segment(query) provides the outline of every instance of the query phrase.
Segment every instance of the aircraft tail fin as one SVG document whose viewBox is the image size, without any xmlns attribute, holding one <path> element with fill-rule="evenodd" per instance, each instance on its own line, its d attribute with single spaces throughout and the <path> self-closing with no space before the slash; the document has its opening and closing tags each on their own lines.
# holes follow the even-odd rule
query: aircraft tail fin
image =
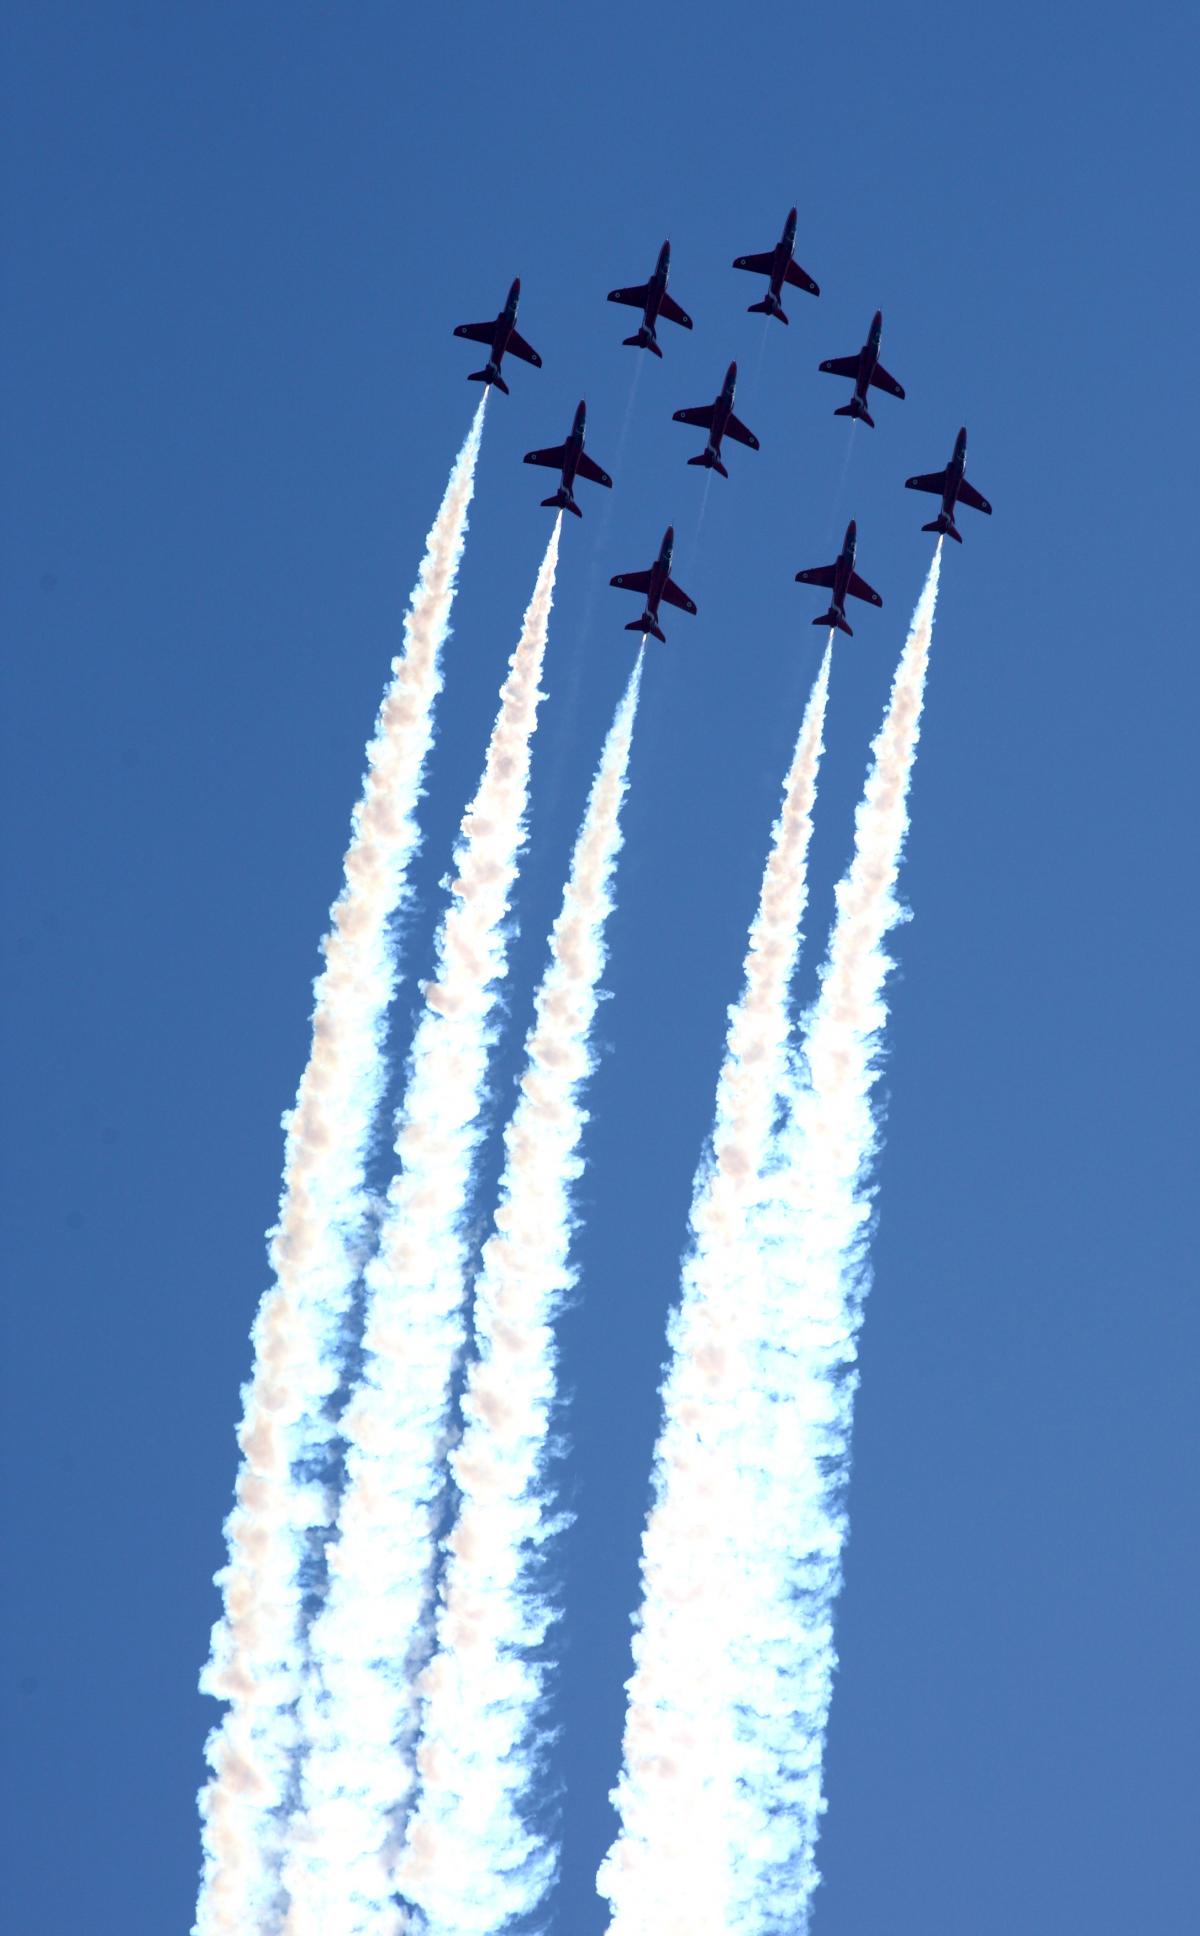
<svg viewBox="0 0 1200 1936">
<path fill-rule="evenodd" d="M 839 416 L 845 416 L 865 422 L 870 427 L 875 428 L 874 420 L 865 405 L 857 397 L 852 399 L 850 403 L 835 410 L 834 415 Z"/>
<path fill-rule="evenodd" d="M 582 519 L 582 512 L 572 494 L 565 489 L 560 487 L 558 491 L 546 499 L 541 501 L 542 507 L 566 510 Z"/>
<path fill-rule="evenodd" d="M 776 318 L 786 325 L 790 322 L 779 300 L 768 294 L 764 299 L 748 306 L 748 313 L 762 313 Z"/>
<path fill-rule="evenodd" d="M 624 346 L 628 346 L 646 348 L 661 359 L 663 353 L 653 333 L 642 327 L 633 335 L 623 340 Z"/>
<path fill-rule="evenodd" d="M 849 636 L 853 636 L 853 630 L 846 620 L 843 613 L 831 607 L 827 612 L 812 621 L 813 625 L 838 629 Z"/>
<path fill-rule="evenodd" d="M 723 462 L 707 448 L 705 451 L 687 460 L 689 466 L 697 466 L 715 470 L 723 477 L 728 478 L 728 472 Z"/>
<path fill-rule="evenodd" d="M 922 526 L 923 530 L 945 536 L 949 536 L 958 542 L 962 542 L 961 534 L 954 522 L 952 516 L 948 516 L 945 512 L 939 512 L 938 516 L 932 521 Z"/>
<path fill-rule="evenodd" d="M 664 633 L 651 615 L 649 611 L 645 611 L 639 619 L 626 625 L 624 629 L 630 632 L 640 633 L 644 636 L 648 634 L 665 644 L 666 638 Z"/>
<path fill-rule="evenodd" d="M 467 380 L 493 385 L 506 395 L 510 394 L 509 387 L 497 368 L 491 364 L 484 369 L 470 374 Z"/>
</svg>

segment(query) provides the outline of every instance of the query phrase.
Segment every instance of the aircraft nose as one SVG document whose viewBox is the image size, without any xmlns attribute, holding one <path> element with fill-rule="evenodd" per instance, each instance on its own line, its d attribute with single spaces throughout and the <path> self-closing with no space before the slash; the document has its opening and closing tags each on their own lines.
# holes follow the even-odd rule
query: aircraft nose
<svg viewBox="0 0 1200 1936">
<path fill-rule="evenodd" d="M 737 375 L 737 367 L 736 362 L 731 362 L 728 368 L 726 378 L 726 384 L 731 386 L 736 383 Z"/>
<path fill-rule="evenodd" d="M 673 527 L 668 527 L 664 535 L 663 546 L 668 546 L 673 545 L 674 539 L 674 532 Z"/>
<path fill-rule="evenodd" d="M 855 520 L 851 520 L 848 525 L 846 535 L 846 541 L 847 545 L 856 543 L 856 533 L 857 529 Z"/>
</svg>

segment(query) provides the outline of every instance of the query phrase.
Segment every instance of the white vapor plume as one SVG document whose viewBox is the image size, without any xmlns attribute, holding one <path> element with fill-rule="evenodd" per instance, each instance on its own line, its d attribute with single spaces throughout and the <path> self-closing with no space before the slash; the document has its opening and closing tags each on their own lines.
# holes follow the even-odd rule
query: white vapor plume
<svg viewBox="0 0 1200 1936">
<path fill-rule="evenodd" d="M 285 1119 L 286 1149 L 279 1218 L 269 1244 L 274 1283 L 261 1302 L 253 1330 L 254 1362 L 244 1393 L 235 1505 L 225 1527 L 230 1559 L 217 1578 L 224 1600 L 200 1686 L 230 1706 L 206 1744 L 211 1777 L 201 1794 L 204 1864 L 195 1924 L 196 1936 L 238 1936 L 271 1928 L 279 1906 L 280 1829 L 297 1749 L 294 1711 L 302 1673 L 302 1571 L 308 1534 L 328 1516 L 323 1490 L 309 1476 L 329 1449 L 327 1403 L 340 1375 L 342 1328 L 355 1285 L 365 1214 L 363 1163 L 382 1084 L 381 1047 L 384 1019 L 397 979 L 393 922 L 407 895 L 407 870 L 419 839 L 415 816 L 442 678 L 441 650 L 447 634 L 484 421 L 481 401 L 438 511 L 404 623 L 405 636 L 367 753 L 367 775 L 354 813 L 343 886 L 322 945 L 326 965 L 315 983 L 311 1050 L 293 1108 Z"/>
<path fill-rule="evenodd" d="M 537 1654 L 555 1613 L 542 1570 L 546 1545 L 557 1524 L 546 1465 L 556 1371 L 554 1323 L 573 1277 L 568 1261 L 573 1225 L 571 1187 L 583 1169 L 578 1146 L 587 1119 L 579 1093 L 592 1067 L 591 1038 L 605 956 L 604 929 L 613 904 L 612 876 L 621 844 L 620 822 L 643 659 L 641 651 L 607 737 L 577 841 L 529 1036 L 520 1095 L 505 1133 L 505 1162 L 494 1225 L 475 1287 L 476 1358 L 470 1369 L 464 1399 L 465 1432 L 451 1462 L 461 1501 L 450 1538 L 437 1623 L 437 1652 L 422 1677 L 423 1709 L 418 1759 L 421 1792 L 398 1873 L 400 1892 L 419 1912 L 428 1936 L 496 1936 L 539 1907 L 554 1872 L 554 1850 L 521 1816 L 539 1771 L 537 1738 L 545 1692 L 545 1670 Z"/>
<path fill-rule="evenodd" d="M 392 1899 L 394 1861 L 411 1797 L 417 1676 L 428 1645 L 437 1524 L 443 1491 L 452 1378 L 464 1341 L 466 1226 L 498 983 L 506 971 L 509 901 L 524 840 L 530 758 L 558 554 L 561 517 L 556 521 L 505 683 L 478 790 L 463 819 L 449 906 L 439 931 L 437 979 L 427 984 L 395 1138 L 399 1169 L 390 1189 L 377 1255 L 368 1268 L 362 1375 L 340 1424 L 346 1444 L 346 1479 L 324 1605 L 309 1633 L 313 1666 L 300 1707 L 307 1748 L 285 1869 L 288 1936 L 392 1936 L 404 1923 Z"/>
<path fill-rule="evenodd" d="M 734 1650 L 744 1691 L 743 1731 L 752 1748 L 750 1793 L 762 1828 L 755 1861 L 745 1865 L 731 1927 L 780 1936 L 808 1928 L 823 1800 L 822 1767 L 836 1656 L 832 1631 L 845 1535 L 857 1334 L 869 1281 L 868 1246 L 877 1130 L 871 1102 L 886 1015 L 883 988 L 891 967 L 884 936 L 904 915 L 894 891 L 908 825 L 907 798 L 917 743 L 940 568 L 940 541 L 902 653 L 857 814 L 852 862 L 837 890 L 835 921 L 817 999 L 809 1013 L 754 1226 L 764 1288 L 760 1345 L 750 1372 L 755 1509 L 739 1560 L 754 1583 L 748 1621 Z"/>
<path fill-rule="evenodd" d="M 727 1936 L 736 1895 L 735 1869 L 753 1854 L 754 1817 L 746 1805 L 744 1751 L 738 1730 L 739 1683 L 733 1659 L 751 1588 L 736 1565 L 749 1500 L 743 1475 L 747 1433 L 755 1423 L 748 1401 L 748 1368 L 757 1344 L 761 1288 L 748 1228 L 785 1076 L 789 996 L 807 897 L 807 866 L 830 672 L 830 639 L 804 715 L 749 937 L 743 993 L 730 1012 L 726 1051 L 718 1083 L 712 1149 L 697 1175 L 680 1305 L 670 1325 L 671 1360 L 663 1390 L 664 1416 L 656 1456 L 655 1497 L 642 1540 L 643 1598 L 628 1696 L 623 1769 L 614 1796 L 621 1828 L 600 1870 L 597 1887 L 610 1904 L 612 1936 Z"/>
</svg>

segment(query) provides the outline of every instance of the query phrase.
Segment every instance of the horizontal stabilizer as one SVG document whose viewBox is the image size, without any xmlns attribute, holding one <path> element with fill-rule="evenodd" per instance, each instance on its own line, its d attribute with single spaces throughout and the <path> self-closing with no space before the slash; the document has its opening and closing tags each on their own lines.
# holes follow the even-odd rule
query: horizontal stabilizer
<svg viewBox="0 0 1200 1936">
<path fill-rule="evenodd" d="M 470 374 L 467 380 L 493 385 L 506 395 L 510 394 L 509 387 L 498 370 L 488 368 Z"/>
<path fill-rule="evenodd" d="M 962 543 L 961 534 L 953 522 L 942 512 L 935 520 L 922 526 L 922 530 L 953 538 L 957 542 Z"/>
<path fill-rule="evenodd" d="M 623 346 L 641 347 L 648 349 L 661 359 L 663 353 L 654 336 L 643 329 L 632 336 L 623 340 Z"/>
<path fill-rule="evenodd" d="M 666 641 L 665 634 L 648 611 L 643 613 L 640 619 L 627 624 L 624 629 L 630 632 L 640 633 L 644 636 L 649 634 L 665 645 Z"/>
<path fill-rule="evenodd" d="M 832 608 L 830 610 L 812 621 L 814 625 L 837 629 L 852 637 L 853 631 L 843 614 Z"/>
<path fill-rule="evenodd" d="M 728 478 L 728 472 L 722 461 L 709 451 L 708 450 L 687 460 L 689 466 L 697 466 L 715 470 L 723 477 Z"/>
<path fill-rule="evenodd" d="M 835 410 L 834 415 L 843 416 L 862 421 L 870 427 L 875 427 L 874 420 L 865 406 L 856 397 L 850 403 Z"/>
<path fill-rule="evenodd" d="M 547 499 L 540 501 L 543 507 L 567 510 L 578 517 L 582 518 L 582 511 L 572 496 L 562 488 Z"/>
<path fill-rule="evenodd" d="M 789 319 L 778 301 L 768 296 L 762 301 L 748 305 L 748 313 L 763 313 L 776 318 L 785 324 L 789 324 Z"/>
</svg>

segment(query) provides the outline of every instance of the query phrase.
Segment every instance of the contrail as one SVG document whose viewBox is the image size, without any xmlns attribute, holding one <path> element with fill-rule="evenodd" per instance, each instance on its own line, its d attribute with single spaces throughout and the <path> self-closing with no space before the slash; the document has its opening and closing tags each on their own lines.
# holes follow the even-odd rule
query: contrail
<svg viewBox="0 0 1200 1936">
<path fill-rule="evenodd" d="M 342 1420 L 347 1478 L 339 1512 L 339 1538 L 330 1548 L 326 1603 L 309 1631 L 313 1667 L 300 1708 L 307 1750 L 285 1868 L 290 1936 L 389 1936 L 404 1925 L 392 1900 L 394 1860 L 412 1790 L 416 1679 L 428 1645 L 437 1524 L 442 1502 L 453 1370 L 464 1343 L 466 1226 L 498 982 L 506 972 L 509 902 L 525 832 L 531 736 L 535 728 L 562 518 L 556 522 L 504 686 L 479 788 L 464 816 L 449 907 L 438 935 L 438 977 L 427 985 L 396 1134 L 398 1172 L 391 1187 L 377 1255 L 368 1267 L 362 1377 Z"/>
<path fill-rule="evenodd" d="M 592 1066 L 591 1036 L 605 956 L 604 929 L 613 904 L 612 876 L 621 844 L 620 819 L 643 661 L 641 652 L 607 736 L 576 844 L 529 1035 L 520 1095 L 505 1133 L 506 1158 L 495 1219 L 475 1288 L 476 1359 L 466 1380 L 464 1436 L 451 1462 L 461 1500 L 448 1551 L 437 1625 L 437 1651 L 422 1679 L 424 1703 L 418 1761 L 421 1792 L 397 1876 L 401 1894 L 420 1911 L 428 1936 L 495 1936 L 539 1908 L 554 1873 L 555 1855 L 546 1838 L 524 1818 L 539 1767 L 537 1735 L 545 1697 L 545 1669 L 537 1654 L 555 1613 L 544 1577 L 545 1547 L 558 1523 L 545 1464 L 557 1368 L 553 1325 L 573 1276 L 568 1260 L 573 1224 L 571 1190 L 582 1168 L 578 1150 L 586 1118 L 579 1094 Z"/>
<path fill-rule="evenodd" d="M 363 1162 L 381 1089 L 382 1024 L 398 978 L 393 923 L 407 896 L 407 871 L 419 839 L 415 816 L 442 678 L 441 663 L 485 417 L 481 399 L 435 520 L 404 624 L 405 635 L 367 752 L 367 775 L 353 818 L 343 886 L 322 946 L 326 964 L 315 984 L 311 1053 L 286 1127 L 286 1149 L 279 1218 L 269 1244 L 274 1283 L 262 1300 L 253 1329 L 254 1360 L 238 1433 L 241 1455 L 233 1510 L 225 1526 L 230 1560 L 217 1578 L 224 1601 L 200 1687 L 230 1707 L 205 1745 L 212 1776 L 201 1793 L 204 1863 L 195 1923 L 196 1936 L 239 1936 L 268 1927 L 278 1905 L 279 1823 L 295 1764 L 294 1710 L 303 1662 L 301 1569 L 309 1530 L 328 1518 L 323 1487 L 293 1480 L 294 1469 L 318 1470 L 329 1449 L 327 1402 L 339 1379 L 342 1326 L 354 1289 L 365 1210 Z"/>
<path fill-rule="evenodd" d="M 728 1936 L 737 1864 L 752 1852 L 746 1842 L 753 1822 L 743 1800 L 743 1752 L 737 1729 L 738 1682 L 731 1669 L 735 1640 L 747 1616 L 747 1588 L 734 1563 L 748 1501 L 740 1467 L 748 1422 L 748 1362 L 755 1348 L 761 1297 L 747 1224 L 767 1156 L 785 1070 L 789 995 L 807 897 L 807 864 L 830 672 L 831 634 L 802 722 L 749 936 L 744 990 L 730 1013 L 725 1057 L 718 1084 L 712 1149 L 697 1175 L 680 1305 L 670 1324 L 671 1361 L 663 1391 L 664 1418 L 656 1455 L 655 1498 L 643 1538 L 643 1600 L 629 1685 L 623 1768 L 614 1796 L 620 1831 L 600 1870 L 597 1887 L 610 1903 L 612 1936 Z"/>
<path fill-rule="evenodd" d="M 760 1346 L 752 1366 L 749 1399 L 757 1414 L 754 1488 L 759 1505 L 738 1560 L 753 1582 L 748 1621 L 735 1647 L 743 1694 L 742 1725 L 751 1752 L 751 1799 L 760 1833 L 755 1861 L 745 1865 L 731 1926 L 778 1936 L 805 1929 L 817 1876 L 815 1850 L 823 1810 L 822 1767 L 834 1668 L 833 1615 L 840 1582 L 859 1324 L 869 1284 L 868 1246 L 877 1130 L 871 1103 L 886 1012 L 883 987 L 892 965 L 883 938 L 904 915 L 894 891 L 908 825 L 907 798 L 917 743 L 940 568 L 940 540 L 905 644 L 857 814 L 852 862 L 837 891 L 836 915 L 818 997 L 809 1014 L 754 1226 L 765 1291 Z"/>
</svg>

